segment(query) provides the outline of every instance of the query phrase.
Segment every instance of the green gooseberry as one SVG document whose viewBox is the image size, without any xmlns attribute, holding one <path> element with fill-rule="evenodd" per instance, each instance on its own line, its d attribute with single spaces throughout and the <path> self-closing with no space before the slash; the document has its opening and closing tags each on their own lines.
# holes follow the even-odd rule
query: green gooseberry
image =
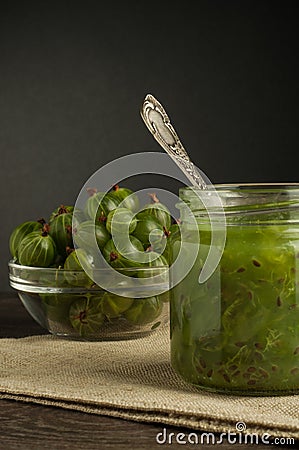
<svg viewBox="0 0 299 450">
<path fill-rule="evenodd" d="M 110 211 L 111 211 L 117 208 L 121 200 L 110 193 L 105 194 L 102 192 L 98 192 L 94 189 L 89 189 L 90 196 L 87 201 L 85 205 L 85 212 L 86 216 L 93 220 L 105 222 Z"/>
<path fill-rule="evenodd" d="M 173 224 L 172 224 L 168 230 L 170 236 L 171 234 L 172 238 L 174 236 L 176 236 L 180 237 L 181 232 L 180 231 L 180 227 L 179 223 L 175 223 Z"/>
<path fill-rule="evenodd" d="M 70 308 L 69 313 L 69 318 L 72 326 L 78 333 L 81 337 L 86 338 L 91 338 L 95 336 L 100 330 L 105 321 L 105 317 L 102 311 L 102 297 L 88 294 L 77 299 L 73 302 Z"/>
<path fill-rule="evenodd" d="M 55 262 L 56 254 L 56 246 L 54 241 L 48 232 L 48 225 L 44 225 L 42 231 L 34 231 L 25 236 L 20 243 L 18 249 L 18 260 L 21 265 L 39 267 L 48 267 Z"/>
<path fill-rule="evenodd" d="M 49 224 L 50 226 L 50 234 L 53 239 L 54 240 L 59 254 L 66 256 L 67 252 L 67 247 L 73 248 L 72 229 L 72 213 L 68 213 L 62 211 L 52 219 Z"/>
<path fill-rule="evenodd" d="M 86 260 L 86 262 L 89 266 L 93 264 L 93 258 L 89 255 L 87 253 L 84 249 L 79 248 L 72 251 L 67 257 L 64 264 L 64 274 L 65 278 L 69 285 L 78 286 L 91 287 L 94 283 L 92 279 L 90 279 L 83 269 L 83 268 L 79 260 L 78 255 L 80 256 L 80 259 Z"/>
<path fill-rule="evenodd" d="M 135 229 L 133 233 L 134 236 L 141 241 L 145 249 L 153 243 L 158 243 L 162 240 L 164 232 L 163 227 L 160 223 L 154 216 L 146 214 L 142 212 L 136 215 L 137 220 L 137 224 Z M 150 237 L 151 239 L 152 242 L 150 242 Z"/>
<path fill-rule="evenodd" d="M 18 258 L 18 248 L 20 243 L 25 236 L 34 231 L 36 231 L 41 230 L 45 222 L 42 218 L 40 221 L 29 221 L 19 224 L 12 232 L 9 239 L 9 247 L 11 255 L 14 258 Z"/>
<path fill-rule="evenodd" d="M 40 300 L 41 298 L 43 308 L 45 312 L 47 319 L 56 322 L 70 326 L 69 314 L 69 310 L 71 305 L 75 298 L 73 294 L 52 293 L 48 294 L 39 294 Z"/>
<path fill-rule="evenodd" d="M 87 190 L 89 194 L 89 197 L 86 202 L 85 205 L 84 211 L 87 218 L 94 220 L 97 211 L 99 207 L 101 201 L 105 193 L 99 192 L 98 193 L 96 189 L 88 188 Z"/>
<path fill-rule="evenodd" d="M 139 207 L 139 199 L 136 193 L 135 193 L 130 189 L 122 187 L 115 185 L 112 190 L 111 193 L 113 196 L 119 199 L 121 203 L 121 207 L 127 208 L 133 212 L 137 211 Z"/>
<path fill-rule="evenodd" d="M 97 222 L 96 225 L 92 220 L 88 220 L 79 224 L 74 230 L 74 238 L 76 246 L 80 247 L 93 249 L 94 245 L 94 240 L 93 236 L 95 235 L 98 246 L 102 250 L 105 245 L 111 238 L 111 236 L 107 230 L 105 224 L 101 222 Z"/>
<path fill-rule="evenodd" d="M 137 252 L 142 252 L 144 251 L 142 243 L 135 237 L 130 235 L 129 237 L 132 247 L 129 247 L 124 240 L 123 248 L 117 249 L 112 239 L 108 241 L 103 250 L 103 255 L 106 260 L 112 267 L 117 268 L 127 268 L 131 267 L 140 266 L 140 264 L 134 260 L 134 254 Z"/>
<path fill-rule="evenodd" d="M 101 200 L 97 211 L 96 218 L 97 220 L 101 221 L 105 221 L 105 219 L 107 219 L 109 212 L 110 212 L 116 209 L 119 205 L 121 200 L 115 196 L 111 193 L 108 193 L 104 195 L 104 196 Z"/>
<path fill-rule="evenodd" d="M 149 194 L 151 198 L 151 203 L 145 205 L 140 212 L 140 214 L 150 215 L 157 219 L 157 221 L 166 229 L 164 230 L 169 230 L 169 229 L 171 225 L 171 216 L 170 212 L 166 206 L 160 202 L 155 193 L 152 194 Z"/>
<path fill-rule="evenodd" d="M 181 243 L 181 237 L 180 228 L 179 224 L 175 223 L 177 224 L 172 224 L 167 232 L 165 233 L 166 243 L 163 253 L 163 255 L 166 259 L 169 265 L 171 265 L 174 261 L 176 259 L 177 255 L 175 256 L 174 250 L 176 241 L 177 242 Z M 157 251 L 159 251 L 159 247 L 157 247 Z"/>
<path fill-rule="evenodd" d="M 144 325 L 149 323 L 155 320 L 160 314 L 162 310 L 162 305 L 157 297 L 153 296 L 154 297 L 150 297 L 142 299 L 135 299 L 131 307 L 123 313 L 124 317 L 131 323 L 137 325 Z"/>
<path fill-rule="evenodd" d="M 89 219 L 89 217 L 87 217 L 82 209 L 78 208 L 74 208 L 73 213 L 72 211 L 72 215 L 73 221 L 72 226 L 76 226 L 81 223 Z"/>
<path fill-rule="evenodd" d="M 103 295 L 102 304 L 102 311 L 108 319 L 115 318 L 119 316 L 131 306 L 133 302 L 133 298 L 124 297 L 111 293 L 107 292 Z"/>
<path fill-rule="evenodd" d="M 107 231 L 111 234 L 113 228 L 113 233 L 126 233 L 128 228 L 130 235 L 135 229 L 137 224 L 137 220 L 131 210 L 126 208 L 120 207 L 111 211 L 110 211 L 107 217 L 106 225 Z M 129 226 L 126 225 L 129 224 Z"/>
</svg>

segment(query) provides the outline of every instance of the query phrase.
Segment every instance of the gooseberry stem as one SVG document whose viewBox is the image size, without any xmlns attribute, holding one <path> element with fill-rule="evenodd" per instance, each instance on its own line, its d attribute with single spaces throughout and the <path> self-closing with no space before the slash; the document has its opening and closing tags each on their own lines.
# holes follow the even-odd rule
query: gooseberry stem
<svg viewBox="0 0 299 450">
<path fill-rule="evenodd" d="M 87 188 L 87 192 L 90 197 L 91 197 L 97 193 L 97 189 L 95 188 Z"/>
<path fill-rule="evenodd" d="M 163 231 L 165 236 L 168 237 L 170 236 L 171 232 L 169 230 L 168 231 L 164 225 L 163 227 Z"/>
<path fill-rule="evenodd" d="M 156 193 L 149 193 L 150 199 L 151 197 L 151 202 L 154 203 L 160 203 L 160 201 L 157 196 Z"/>
<path fill-rule="evenodd" d="M 48 224 L 46 222 L 43 226 L 41 235 L 44 237 L 48 236 L 50 228 Z"/>
<path fill-rule="evenodd" d="M 54 216 L 56 217 L 62 214 L 64 214 L 68 213 L 68 212 L 65 206 L 64 205 L 60 205 L 60 206 L 56 215 Z"/>
</svg>

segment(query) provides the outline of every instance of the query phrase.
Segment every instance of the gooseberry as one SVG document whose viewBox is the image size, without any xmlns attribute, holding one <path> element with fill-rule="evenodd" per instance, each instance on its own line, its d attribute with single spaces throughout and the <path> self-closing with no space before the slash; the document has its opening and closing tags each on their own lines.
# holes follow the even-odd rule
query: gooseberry
<svg viewBox="0 0 299 450">
<path fill-rule="evenodd" d="M 105 194 L 101 192 L 97 192 L 97 189 L 93 188 L 88 188 L 87 191 L 88 191 L 89 197 L 86 202 L 85 205 L 84 211 L 87 218 L 94 220 L 97 211 L 101 201 L 101 200 Z"/>
<path fill-rule="evenodd" d="M 95 189 L 88 189 L 90 196 L 87 201 L 85 205 L 85 212 L 86 216 L 93 220 L 105 222 L 110 211 L 111 211 L 117 208 L 121 200 L 115 196 L 111 193 L 106 194 L 99 192 Z"/>
<path fill-rule="evenodd" d="M 70 285 L 79 286 L 90 287 L 95 283 L 88 276 L 85 272 L 79 260 L 85 260 L 88 266 L 92 266 L 93 260 L 91 256 L 87 254 L 85 250 L 81 248 L 75 249 L 77 250 L 72 250 L 65 260 L 64 267 L 65 270 L 64 273 L 65 278 Z"/>
<path fill-rule="evenodd" d="M 56 255 L 56 246 L 54 241 L 49 234 L 49 227 L 46 223 L 40 231 L 34 231 L 25 236 L 20 243 L 18 249 L 18 259 L 20 264 L 22 265 L 38 267 L 48 267 L 54 262 Z"/>
<path fill-rule="evenodd" d="M 53 293 L 45 294 L 38 294 L 41 299 L 43 307 L 44 307 L 47 319 L 65 325 L 70 325 L 69 316 L 69 312 L 70 306 L 74 300 L 74 296 L 71 294 Z"/>
<path fill-rule="evenodd" d="M 133 212 L 137 211 L 139 207 L 139 200 L 137 194 L 135 193 L 130 189 L 122 187 L 115 185 L 112 190 L 111 194 L 122 202 L 121 207 L 127 208 Z"/>
<path fill-rule="evenodd" d="M 122 234 L 127 233 L 127 229 L 130 235 L 135 229 L 137 224 L 137 220 L 131 210 L 123 207 L 118 207 L 120 208 L 115 209 L 108 214 L 106 223 L 106 227 L 109 233 L 112 233 L 113 228 L 113 233 Z"/>
<path fill-rule="evenodd" d="M 105 317 L 102 311 L 102 297 L 89 294 L 85 295 L 75 300 L 72 304 L 69 311 L 69 318 L 72 326 L 78 333 L 81 337 L 86 338 L 91 337 L 99 332 L 101 327 L 104 323 Z"/>
<path fill-rule="evenodd" d="M 114 294 L 113 293 L 105 292 L 102 299 L 102 310 L 106 317 L 110 319 L 118 317 L 120 315 L 125 311 L 131 306 L 133 302 L 132 298 L 125 297 Z"/>
<path fill-rule="evenodd" d="M 117 249 L 112 239 L 108 241 L 103 250 L 103 255 L 106 260 L 111 266 L 115 268 L 119 268 L 134 267 L 140 265 L 140 263 L 137 263 L 134 259 L 134 254 L 137 252 L 142 252 L 144 251 L 142 243 L 134 236 L 130 236 L 129 238 L 131 245 L 130 245 L 124 240 L 123 244 L 121 248 Z"/>
<path fill-rule="evenodd" d="M 171 224 L 171 215 L 167 207 L 163 204 L 162 204 L 154 192 L 153 194 L 149 194 L 151 198 L 151 203 L 145 205 L 142 209 L 139 214 L 145 214 L 146 216 L 150 215 L 157 219 L 158 222 L 167 230 L 170 228 Z"/>
<path fill-rule="evenodd" d="M 25 236 L 34 231 L 36 231 L 41 230 L 45 222 L 44 219 L 42 219 L 38 221 L 29 221 L 22 223 L 16 227 L 13 231 L 10 236 L 9 243 L 10 252 L 12 257 L 14 258 L 18 258 L 18 248 L 20 243 Z"/>
<path fill-rule="evenodd" d="M 153 243 L 153 242 L 158 243 L 162 239 L 164 231 L 163 232 L 163 227 L 158 220 L 158 219 L 151 215 L 146 214 L 145 212 L 141 212 L 136 215 L 137 220 L 137 224 L 135 229 L 133 233 L 134 236 L 141 241 L 145 249 Z"/>
<path fill-rule="evenodd" d="M 87 220 L 78 224 L 74 230 L 74 238 L 76 246 L 80 247 L 93 249 L 94 245 L 94 236 L 95 234 L 96 242 L 101 250 L 105 245 L 111 238 L 110 232 L 109 234 L 104 223 L 100 222 L 95 223 L 91 220 Z"/>
<path fill-rule="evenodd" d="M 102 198 L 99 205 L 96 216 L 97 220 L 103 221 L 104 220 L 105 222 L 105 217 L 107 220 L 108 213 L 116 209 L 120 203 L 121 200 L 111 193 L 106 193 Z"/>
<path fill-rule="evenodd" d="M 68 247 L 73 248 L 72 231 L 72 213 L 65 212 L 65 209 L 60 209 L 58 213 L 49 223 L 50 227 L 50 235 L 54 240 L 59 254 L 66 256 L 66 248 Z"/>
<path fill-rule="evenodd" d="M 180 243 L 181 239 L 181 235 L 180 228 L 179 224 L 175 223 L 170 226 L 169 230 L 164 232 L 164 235 L 166 239 L 166 243 L 165 247 L 163 251 L 163 255 L 166 259 L 167 260 L 169 265 L 173 263 L 177 256 L 177 251 L 175 254 L 174 250 L 176 241 Z M 160 250 L 159 246 L 157 246 L 156 251 Z"/>
<path fill-rule="evenodd" d="M 154 297 L 150 297 L 142 299 L 135 299 L 131 307 L 123 313 L 124 317 L 130 322 L 136 325 L 143 325 L 151 322 L 157 318 L 161 314 L 162 307 L 161 303 L 157 297 L 153 296 Z"/>
</svg>

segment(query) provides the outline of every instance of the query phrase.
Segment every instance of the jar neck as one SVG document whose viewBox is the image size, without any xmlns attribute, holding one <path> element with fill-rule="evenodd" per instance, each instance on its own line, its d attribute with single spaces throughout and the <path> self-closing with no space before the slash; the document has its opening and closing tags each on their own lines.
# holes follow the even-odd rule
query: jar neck
<svg viewBox="0 0 299 450">
<path fill-rule="evenodd" d="M 224 212 L 228 222 L 249 223 L 268 223 L 299 222 L 299 184 L 270 184 L 217 185 L 213 186 L 209 189 L 202 191 L 197 188 L 189 187 L 180 189 L 179 197 L 182 201 L 178 206 L 182 215 L 186 220 L 191 211 L 196 218 L 205 218 L 209 215 L 217 219 L 217 216 L 223 217 Z"/>
</svg>

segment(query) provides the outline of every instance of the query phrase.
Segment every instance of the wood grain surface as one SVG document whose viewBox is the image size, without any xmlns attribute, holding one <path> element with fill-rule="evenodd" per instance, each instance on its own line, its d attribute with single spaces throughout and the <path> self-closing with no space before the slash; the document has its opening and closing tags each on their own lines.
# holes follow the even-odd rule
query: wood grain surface
<svg viewBox="0 0 299 450">
<path fill-rule="evenodd" d="M 180 444 L 175 441 L 179 435 L 179 440 L 188 442 L 188 437 L 194 430 L 171 427 L 166 427 L 162 424 L 149 424 L 79 412 L 65 409 L 10 400 L 0 400 L 0 449 L 7 450 L 21 449 L 26 450 L 47 450 L 80 449 L 85 450 L 134 449 L 138 450 L 163 448 L 174 449 L 209 449 L 217 447 L 224 449 L 242 450 L 249 449 L 267 449 L 270 445 L 233 444 L 225 440 L 220 444 L 214 445 L 204 440 L 202 444 Z M 18 338 L 33 335 L 47 333 L 31 318 L 14 293 L 0 294 L 0 338 L 9 337 L 14 337 Z M 167 442 L 163 444 L 156 441 L 157 434 L 162 432 L 165 427 L 167 431 Z M 298 442 L 293 445 L 273 445 L 269 447 L 279 450 L 285 448 L 299 448 Z M 201 432 L 196 432 L 200 442 Z M 184 433 L 186 437 L 182 436 L 178 433 Z"/>
</svg>

